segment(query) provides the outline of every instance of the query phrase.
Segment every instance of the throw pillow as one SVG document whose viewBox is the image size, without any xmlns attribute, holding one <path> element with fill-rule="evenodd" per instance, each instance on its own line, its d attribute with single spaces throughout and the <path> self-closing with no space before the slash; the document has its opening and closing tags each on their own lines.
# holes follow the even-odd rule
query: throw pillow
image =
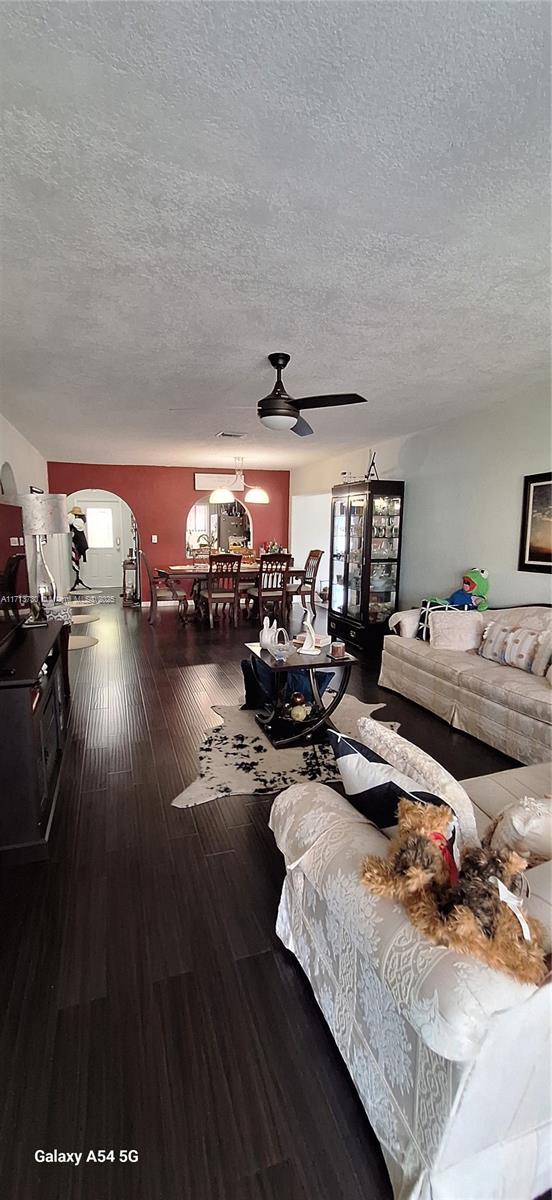
<svg viewBox="0 0 552 1200">
<path fill-rule="evenodd" d="M 416 636 L 421 640 L 430 642 L 430 629 L 429 620 L 432 613 L 438 611 L 446 612 L 451 611 L 455 612 L 464 611 L 456 606 L 443 602 L 425 599 L 421 603 Z"/>
<path fill-rule="evenodd" d="M 398 801 L 405 795 L 417 800 L 439 805 L 445 803 L 441 798 L 422 788 L 412 779 L 398 770 L 366 746 L 345 735 L 330 729 L 328 734 L 348 800 L 354 808 L 384 832 L 391 834 L 397 823 Z"/>
<path fill-rule="evenodd" d="M 529 889 L 529 894 L 524 906 L 529 915 L 539 920 L 544 928 L 546 940 L 544 944 L 545 952 L 549 954 L 552 950 L 552 861 L 547 861 L 527 871 L 525 876 Z"/>
<path fill-rule="evenodd" d="M 496 622 L 491 622 L 484 631 L 481 645 L 479 651 L 480 655 L 489 660 L 529 672 L 531 671 L 539 649 L 539 642 L 543 632 L 517 626 L 509 627 Z"/>
<path fill-rule="evenodd" d="M 429 616 L 430 640 L 433 648 L 466 651 L 478 650 L 483 636 L 484 624 L 483 614 L 472 611 L 456 611 L 430 611 Z"/>
<path fill-rule="evenodd" d="M 389 630 L 398 633 L 399 636 L 412 639 L 416 637 L 419 621 L 419 609 L 411 609 L 392 614 L 389 620 Z"/>
<path fill-rule="evenodd" d="M 479 650 L 479 654 L 488 660 L 500 663 L 505 662 L 503 657 L 506 640 L 511 631 L 511 627 L 503 624 L 497 621 L 490 621 L 484 631 L 481 644 Z"/>
<path fill-rule="evenodd" d="M 361 717 L 357 723 L 360 739 L 364 745 L 383 758 L 395 768 L 414 780 L 416 784 L 441 797 L 453 810 L 458 818 L 459 840 L 462 845 L 479 844 L 472 801 L 463 786 L 443 767 L 427 753 L 381 722 L 371 717 Z"/>
<path fill-rule="evenodd" d="M 531 673 L 533 665 L 537 653 L 539 641 L 541 634 L 532 630 L 519 628 L 512 630 L 504 649 L 504 659 L 506 664 Z"/>
<path fill-rule="evenodd" d="M 552 798 L 537 799 L 524 797 L 507 806 L 486 831 L 485 843 L 498 850 L 505 848 L 514 850 L 527 859 L 528 863 L 532 866 L 552 859 Z"/>
<path fill-rule="evenodd" d="M 544 631 L 538 634 L 538 641 L 536 653 L 531 668 L 532 673 L 538 676 L 545 676 L 550 669 L 552 662 L 552 631 Z"/>
</svg>

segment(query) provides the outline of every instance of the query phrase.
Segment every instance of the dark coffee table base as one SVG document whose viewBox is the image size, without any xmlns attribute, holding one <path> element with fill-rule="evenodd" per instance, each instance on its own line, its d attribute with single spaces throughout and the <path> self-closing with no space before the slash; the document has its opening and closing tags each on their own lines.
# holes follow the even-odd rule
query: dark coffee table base
<svg viewBox="0 0 552 1200">
<path fill-rule="evenodd" d="M 338 688 L 329 705 L 325 709 L 319 691 L 316 677 L 317 671 L 311 667 L 307 667 L 316 713 L 302 722 L 294 722 L 281 716 L 284 703 L 284 698 L 287 674 L 284 670 L 277 675 L 277 693 L 272 711 L 266 715 L 256 715 L 256 722 L 276 749 L 304 745 L 321 744 L 325 743 L 328 728 L 335 728 L 331 718 L 346 692 L 351 672 L 352 662 L 333 660 L 332 669 L 336 667 L 340 669 L 341 677 Z"/>
<path fill-rule="evenodd" d="M 296 746 L 321 745 L 327 743 L 327 735 L 328 727 L 333 723 L 324 721 L 320 722 L 295 722 L 279 717 L 273 713 L 268 718 L 256 714 L 255 720 L 274 748 L 285 748 L 292 745 Z"/>
</svg>

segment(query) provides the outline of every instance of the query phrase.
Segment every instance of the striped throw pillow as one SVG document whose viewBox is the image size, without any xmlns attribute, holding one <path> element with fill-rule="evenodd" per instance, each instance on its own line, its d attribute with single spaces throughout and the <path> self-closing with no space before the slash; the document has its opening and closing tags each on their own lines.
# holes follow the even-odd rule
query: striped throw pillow
<svg viewBox="0 0 552 1200">
<path fill-rule="evenodd" d="M 337 764 L 347 797 L 354 808 L 384 832 L 392 833 L 397 823 L 398 802 L 405 795 L 412 799 L 438 805 L 445 804 L 444 800 L 420 786 L 418 782 L 404 774 L 368 747 L 334 730 L 328 730 L 328 737 L 336 758 Z"/>
<path fill-rule="evenodd" d="M 552 635 L 546 630 L 534 630 L 520 626 L 507 626 L 495 621 L 491 621 L 484 632 L 483 639 L 479 652 L 484 658 L 540 676 L 545 675 L 550 663 L 552 652 Z"/>
</svg>

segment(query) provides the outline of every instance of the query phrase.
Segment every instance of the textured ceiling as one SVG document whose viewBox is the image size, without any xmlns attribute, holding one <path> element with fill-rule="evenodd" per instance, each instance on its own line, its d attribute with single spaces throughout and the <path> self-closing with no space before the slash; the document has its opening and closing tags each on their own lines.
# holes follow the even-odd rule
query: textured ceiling
<svg viewBox="0 0 552 1200">
<path fill-rule="evenodd" d="M 521 404 L 545 383 L 547 327 L 548 161 L 548 4 L 467 2 L 253 3 L 3 3 L 0 13 L 2 94 L 5 111 L 2 196 L 2 411 L 47 457 L 117 462 L 231 464 L 235 446 L 250 465 L 287 466 L 335 449 L 419 429 L 457 414 L 518 396 Z M 312 414 L 316 436 L 306 440 L 261 429 L 254 404 L 273 384 L 266 354 L 277 349 L 292 353 L 285 381 L 291 394 L 354 389 L 369 399 L 363 408 Z M 228 446 L 213 438 L 218 429 L 242 430 L 248 438 Z"/>
</svg>

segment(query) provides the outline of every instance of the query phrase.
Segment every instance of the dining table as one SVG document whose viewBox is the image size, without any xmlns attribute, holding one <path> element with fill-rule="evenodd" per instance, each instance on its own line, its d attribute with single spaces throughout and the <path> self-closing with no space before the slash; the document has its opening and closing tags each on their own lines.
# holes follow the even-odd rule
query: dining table
<svg viewBox="0 0 552 1200">
<path fill-rule="evenodd" d="M 192 580 L 191 594 L 192 598 L 195 592 L 208 577 L 209 573 L 209 561 L 205 560 L 182 564 L 170 565 L 159 570 L 165 575 L 175 580 Z M 260 565 L 258 561 L 241 561 L 239 577 L 240 584 L 248 584 L 255 585 L 259 574 Z M 298 593 L 305 576 L 305 569 L 291 567 L 289 573 L 289 581 L 297 585 Z"/>
</svg>

